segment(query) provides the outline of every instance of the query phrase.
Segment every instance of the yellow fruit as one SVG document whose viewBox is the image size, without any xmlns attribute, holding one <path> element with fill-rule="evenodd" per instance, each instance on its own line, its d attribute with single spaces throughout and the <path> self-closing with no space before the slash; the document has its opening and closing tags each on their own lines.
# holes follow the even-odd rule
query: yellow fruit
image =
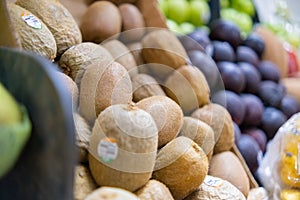
<svg viewBox="0 0 300 200">
<path fill-rule="evenodd" d="M 288 135 L 284 137 L 284 143 L 282 144 L 285 144 L 284 149 L 282 153 L 280 162 L 279 167 L 280 165 L 280 176 L 282 181 L 289 186 L 296 188 L 300 188 L 300 176 L 299 172 L 300 172 L 299 166 L 299 162 L 300 142 L 300 135 L 296 134 L 286 134 Z"/>
<path fill-rule="evenodd" d="M 29 138 L 31 131 L 31 124 L 28 117 L 26 110 L 23 106 L 19 106 L 14 99 L 4 87 L 0 82 L 0 179 L 13 167 L 19 156 L 24 146 Z"/>
<path fill-rule="evenodd" d="M 21 119 L 21 112 L 17 103 L 13 97 L 0 82 L 0 125 L 9 125 L 14 123 L 18 123 Z"/>
</svg>

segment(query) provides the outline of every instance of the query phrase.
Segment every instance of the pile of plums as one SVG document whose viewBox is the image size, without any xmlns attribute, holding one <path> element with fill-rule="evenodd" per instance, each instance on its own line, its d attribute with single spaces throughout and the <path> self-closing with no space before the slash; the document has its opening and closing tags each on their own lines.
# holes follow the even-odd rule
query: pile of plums
<svg viewBox="0 0 300 200">
<path fill-rule="evenodd" d="M 198 29 L 191 33 L 185 36 L 178 36 L 188 53 L 191 63 L 202 71 L 206 77 L 212 92 L 212 102 L 220 104 L 227 108 L 233 120 L 235 132 L 235 140 L 239 149 L 254 176 L 258 167 L 259 161 L 259 157 L 265 152 L 267 142 L 273 138 L 279 128 L 294 114 L 300 111 L 300 107 L 294 97 L 287 95 L 285 88 L 281 82 L 280 72 L 277 66 L 273 63 L 269 61 L 261 59 L 265 46 L 264 40 L 257 34 L 253 32 L 244 39 L 242 39 L 240 31 L 235 24 L 222 20 L 216 20 L 210 25 L 210 33 L 204 29 Z M 222 80 L 223 88 L 218 83 L 218 78 Z"/>
</svg>

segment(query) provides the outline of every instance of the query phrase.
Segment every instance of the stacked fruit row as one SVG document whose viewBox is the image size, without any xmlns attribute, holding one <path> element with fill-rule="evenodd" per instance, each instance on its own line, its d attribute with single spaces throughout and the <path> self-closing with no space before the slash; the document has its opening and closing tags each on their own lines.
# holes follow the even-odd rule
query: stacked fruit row
<svg viewBox="0 0 300 200">
<path fill-rule="evenodd" d="M 259 163 L 259 156 L 262 156 L 266 149 L 267 142 L 272 139 L 279 128 L 294 114 L 300 111 L 300 107 L 296 98 L 287 94 L 285 86 L 281 82 L 282 78 L 280 68 L 273 62 L 262 59 L 265 49 L 265 41 L 261 35 L 261 30 L 254 31 L 246 38 L 242 40 L 240 31 L 236 25 L 228 21 L 222 20 L 212 22 L 209 33 L 200 29 L 180 38 L 187 51 L 191 62 L 201 70 L 209 81 L 211 89 L 213 90 L 212 101 L 226 107 L 234 122 L 235 132 L 235 141 L 238 147 L 245 159 L 252 173 L 255 174 Z M 217 84 L 219 79 L 222 79 L 223 87 Z M 212 56 L 213 61 L 207 57 Z M 199 47 L 199 43 L 203 48 Z M 217 74 L 220 73 L 220 78 Z"/>
<path fill-rule="evenodd" d="M 126 19 L 135 19 L 139 17 L 139 24 L 143 24 L 144 16 L 134 4 L 117 1 L 95 1 L 88 6 L 78 25 L 64 6 L 57 1 L 35 1 L 16 1 L 22 8 L 10 3 L 10 13 L 20 20 L 13 21 L 17 27 L 28 28 L 28 33 L 34 32 L 36 37 L 30 37 L 19 29 L 20 38 L 25 50 L 31 50 L 37 53 L 44 52 L 48 53 L 45 37 L 42 31 L 47 27 L 55 27 L 56 32 L 49 28 L 48 37 L 53 36 L 56 45 L 61 44 L 62 49 L 54 49 L 48 59 L 57 61 L 58 66 L 64 73 L 58 71 L 57 75 L 65 81 L 73 98 L 74 117 L 76 132 L 79 161 L 75 172 L 75 199 L 92 199 L 110 194 L 121 195 L 121 198 L 142 199 L 156 198 L 161 199 L 214 199 L 224 197 L 236 199 L 245 199 L 250 193 L 250 181 L 245 168 L 235 154 L 231 152 L 234 142 L 234 129 L 231 117 L 226 109 L 210 100 L 211 91 L 203 73 L 189 63 L 187 54 L 180 42 L 173 33 L 165 29 L 135 29 L 143 26 L 126 26 Z M 81 39 L 74 41 L 73 33 L 79 38 L 82 33 L 83 43 Z M 27 16 L 24 20 L 22 12 Z M 65 17 L 72 21 L 66 22 Z M 43 9 L 38 9 L 42 3 Z M 48 20 L 46 27 L 44 21 Z M 102 26 L 97 26 L 100 21 Z"/>
</svg>

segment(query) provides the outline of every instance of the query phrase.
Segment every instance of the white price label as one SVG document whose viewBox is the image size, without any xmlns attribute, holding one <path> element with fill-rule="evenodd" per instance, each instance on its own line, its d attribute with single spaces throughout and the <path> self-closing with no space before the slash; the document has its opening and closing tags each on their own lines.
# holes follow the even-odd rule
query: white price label
<svg viewBox="0 0 300 200">
<path fill-rule="evenodd" d="M 98 154 L 101 160 L 105 162 L 110 162 L 114 160 L 115 160 L 118 154 L 118 147 L 116 142 L 115 139 L 111 138 L 107 138 L 103 139 L 99 142 L 97 150 L 98 150 Z"/>
<path fill-rule="evenodd" d="M 24 14 L 23 13 L 22 18 L 30 27 L 37 29 L 41 29 L 42 28 L 42 24 L 38 18 L 31 14 Z"/>
<path fill-rule="evenodd" d="M 224 182 L 220 179 L 215 177 L 213 178 L 212 178 L 208 176 L 206 176 L 204 182 L 206 185 L 214 187 L 220 187 L 223 183 L 221 182 Z"/>
</svg>

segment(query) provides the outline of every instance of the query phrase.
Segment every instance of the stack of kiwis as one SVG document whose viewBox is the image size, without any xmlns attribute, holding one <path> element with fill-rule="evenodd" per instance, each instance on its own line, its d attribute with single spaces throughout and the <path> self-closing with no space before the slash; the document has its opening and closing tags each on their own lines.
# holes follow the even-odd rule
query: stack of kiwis
<svg viewBox="0 0 300 200">
<path fill-rule="evenodd" d="M 233 121 L 225 108 L 210 101 L 210 88 L 202 72 L 190 64 L 187 54 L 177 37 L 165 28 L 148 28 L 149 24 L 137 5 L 139 1 L 81 1 L 86 5 L 84 11 L 72 21 L 72 25 L 63 23 L 70 23 L 61 20 L 56 26 L 63 28 L 72 27 L 77 31 L 69 32 L 68 38 L 73 42 L 58 41 L 64 36 L 56 37 L 58 31 L 65 33 L 66 30 L 60 30 L 56 27 L 50 28 L 55 22 L 48 14 L 44 16 L 38 12 L 32 1 L 17 0 L 17 4 L 26 8 L 42 19 L 52 32 L 57 49 L 49 52 L 45 50 L 49 58 L 56 61 L 62 77 L 70 90 L 70 96 L 72 96 L 78 155 L 78 166 L 76 167 L 74 193 L 75 199 L 104 199 L 108 197 L 125 199 L 162 200 L 200 199 L 200 191 L 208 191 L 214 186 L 204 187 L 205 180 L 209 174 L 225 180 L 231 185 L 215 191 L 211 199 L 230 193 L 230 187 L 245 199 L 250 189 L 248 177 L 239 159 L 231 151 L 234 144 Z M 46 9 L 50 10 L 51 6 L 45 3 Z M 66 10 L 65 15 L 72 16 Z M 53 52 L 57 52 L 54 59 Z"/>
</svg>

